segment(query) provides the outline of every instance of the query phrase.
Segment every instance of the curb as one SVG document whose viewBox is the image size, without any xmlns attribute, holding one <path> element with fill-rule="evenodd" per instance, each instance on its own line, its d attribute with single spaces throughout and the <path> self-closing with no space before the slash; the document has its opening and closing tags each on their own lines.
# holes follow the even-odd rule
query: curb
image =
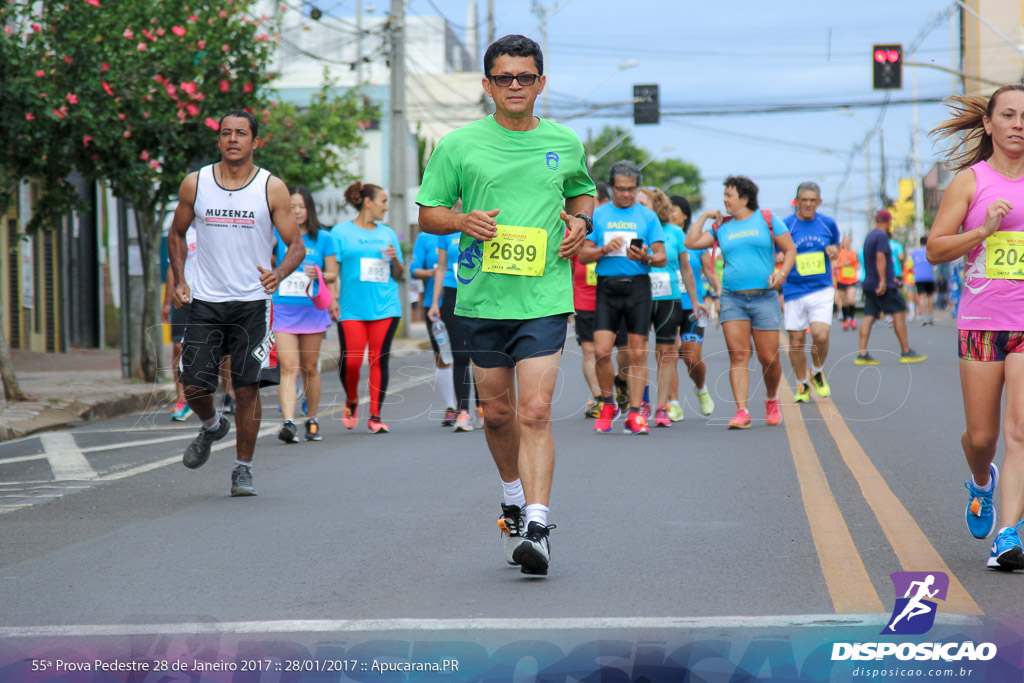
<svg viewBox="0 0 1024 683">
<path fill-rule="evenodd" d="M 0 422 L 0 442 L 21 438 L 43 432 L 60 430 L 78 426 L 91 422 L 106 420 L 145 410 L 153 406 L 166 404 L 174 400 L 175 392 L 173 384 L 166 384 L 148 392 L 130 393 L 91 403 L 74 402 L 54 404 L 31 402 L 21 404 L 28 410 L 36 410 L 35 415 L 13 424 Z M 429 339 L 421 339 L 411 343 L 406 343 L 391 352 L 393 357 L 400 358 L 431 349 Z M 324 358 L 321 367 L 321 373 L 335 373 L 338 368 L 338 358 L 332 355 Z"/>
<path fill-rule="evenodd" d="M 44 407 L 35 417 L 23 421 L 23 424 L 15 426 L 0 422 L 0 442 L 21 438 L 42 432 L 53 431 L 81 425 L 90 422 L 110 419 L 141 411 L 156 404 L 165 403 L 174 399 L 174 386 L 170 385 L 144 393 L 139 393 L 119 396 L 89 404 L 76 402 Z M 39 405 L 27 402 L 26 406 Z"/>
</svg>

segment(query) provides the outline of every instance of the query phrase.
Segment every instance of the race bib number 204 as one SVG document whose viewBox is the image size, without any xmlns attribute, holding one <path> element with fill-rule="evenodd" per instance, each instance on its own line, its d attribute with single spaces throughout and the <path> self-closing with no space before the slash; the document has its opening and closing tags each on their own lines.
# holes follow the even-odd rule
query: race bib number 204
<svg viewBox="0 0 1024 683">
<path fill-rule="evenodd" d="M 986 263 L 986 277 L 992 279 L 1024 279 L 1024 232 L 1010 231 L 997 231 L 986 239 L 985 259 Z"/>
</svg>

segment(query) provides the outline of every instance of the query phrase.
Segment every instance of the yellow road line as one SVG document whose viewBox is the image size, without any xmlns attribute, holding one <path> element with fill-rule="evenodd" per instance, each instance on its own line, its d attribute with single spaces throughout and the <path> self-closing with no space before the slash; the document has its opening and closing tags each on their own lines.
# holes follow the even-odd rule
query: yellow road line
<svg viewBox="0 0 1024 683">
<path fill-rule="evenodd" d="M 798 406 L 794 403 L 790 388 L 784 382 L 779 388 L 785 427 L 800 487 L 802 499 L 821 567 L 836 613 L 882 613 L 886 612 L 854 543 L 848 527 L 829 486 L 825 473 L 817 456 Z"/>
<path fill-rule="evenodd" d="M 903 504 L 893 492 L 886 481 L 853 435 L 841 414 L 831 400 L 816 400 L 820 412 L 828 429 L 836 443 L 843 459 L 859 483 L 863 495 L 878 520 L 902 567 L 907 571 L 944 571 L 949 577 L 949 589 L 942 611 L 961 614 L 979 615 L 984 613 L 952 572 Z"/>
</svg>

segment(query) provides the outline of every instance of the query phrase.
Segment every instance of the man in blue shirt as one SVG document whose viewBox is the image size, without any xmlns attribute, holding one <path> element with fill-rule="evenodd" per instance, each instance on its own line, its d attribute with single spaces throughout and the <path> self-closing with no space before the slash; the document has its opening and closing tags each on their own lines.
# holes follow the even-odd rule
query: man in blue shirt
<svg viewBox="0 0 1024 683">
<path fill-rule="evenodd" d="M 613 397 L 615 372 L 611 360 L 616 334 L 622 320 L 626 321 L 629 363 L 626 375 L 629 387 L 630 405 L 625 431 L 632 434 L 648 434 L 646 420 L 641 413 L 641 400 L 648 377 L 647 359 L 652 297 L 649 274 L 651 266 L 660 267 L 667 263 L 661 222 L 653 211 L 637 203 L 636 197 L 642 178 L 639 168 L 631 161 L 618 161 L 611 169 L 609 179 L 613 200 L 594 211 L 594 227 L 578 257 L 582 264 L 596 262 L 597 283 L 594 338 L 596 358 L 596 372 L 601 392 L 601 414 L 595 422 L 595 431 L 608 433 L 620 411 Z"/>
<path fill-rule="evenodd" d="M 797 249 L 796 263 L 783 286 L 784 310 L 784 323 L 789 336 L 789 357 L 798 383 L 795 402 L 807 402 L 810 398 L 810 385 L 818 396 L 824 398 L 830 396 L 830 388 L 823 374 L 823 370 L 829 347 L 829 338 L 835 293 L 832 277 L 831 260 L 837 257 L 840 235 L 834 219 L 816 212 L 822 202 L 819 185 L 811 180 L 798 185 L 796 198 L 797 212 L 784 219 Z M 812 339 L 810 377 L 808 377 L 806 358 L 806 332 L 809 327 Z"/>
<path fill-rule="evenodd" d="M 876 213 L 875 228 L 866 236 L 863 248 L 865 277 L 862 284 L 864 299 L 864 316 L 860 330 L 858 355 L 855 360 L 856 365 L 878 365 L 879 361 L 870 356 L 867 346 L 874 320 L 882 314 L 892 314 L 894 323 L 893 327 L 901 348 L 900 363 L 915 363 L 925 360 L 928 356 L 914 352 L 908 344 L 906 324 L 906 303 L 899 291 L 899 285 L 895 277 L 893 255 L 890 243 L 892 227 L 892 217 L 888 210 L 882 209 Z"/>
<path fill-rule="evenodd" d="M 912 251 L 910 255 L 913 262 L 917 300 L 917 311 L 922 320 L 922 326 L 934 324 L 933 312 L 936 291 L 935 272 L 934 267 L 927 261 L 926 252 L 927 236 L 921 236 L 920 241 L 920 247 Z"/>
</svg>

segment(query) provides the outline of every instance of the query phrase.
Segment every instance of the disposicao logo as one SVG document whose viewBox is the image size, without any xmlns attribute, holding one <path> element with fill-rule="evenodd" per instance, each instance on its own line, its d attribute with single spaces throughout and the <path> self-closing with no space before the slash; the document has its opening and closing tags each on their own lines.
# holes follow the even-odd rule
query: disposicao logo
<svg viewBox="0 0 1024 683">
<path fill-rule="evenodd" d="M 880 635 L 921 635 L 933 628 L 939 604 L 934 600 L 946 600 L 949 587 L 949 578 L 946 573 L 938 571 L 925 572 L 895 572 L 890 575 L 895 590 L 895 604 L 890 616 Z M 831 661 L 852 660 L 881 660 L 892 655 L 902 661 L 914 660 L 921 661 L 989 661 L 997 655 L 996 645 L 989 642 L 975 644 L 971 641 L 961 642 L 903 642 L 833 643 Z"/>
<path fill-rule="evenodd" d="M 918 635 L 923 634 L 930 630 L 934 624 L 937 611 L 937 604 L 934 599 L 945 601 L 949 585 L 948 575 L 943 572 L 894 572 L 889 576 L 893 582 L 896 597 L 894 609 L 887 625 L 880 634 Z"/>
<path fill-rule="evenodd" d="M 553 171 L 558 169 L 559 161 L 559 155 L 555 152 L 548 152 L 546 155 L 546 163 L 548 168 Z"/>
</svg>

